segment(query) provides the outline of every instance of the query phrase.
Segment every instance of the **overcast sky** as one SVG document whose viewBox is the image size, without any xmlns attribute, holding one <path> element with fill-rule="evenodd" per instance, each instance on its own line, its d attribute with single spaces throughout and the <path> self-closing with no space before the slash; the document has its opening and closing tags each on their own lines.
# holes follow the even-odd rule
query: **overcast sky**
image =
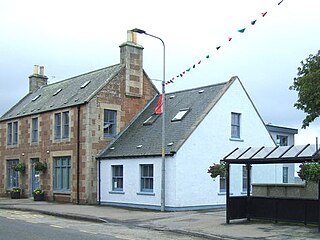
<svg viewBox="0 0 320 240">
<path fill-rule="evenodd" d="M 298 129 L 299 133 L 296 137 L 296 144 L 315 143 L 315 137 L 320 136 L 320 122 L 318 118 L 306 131 L 300 128 L 305 114 L 292 106 L 297 99 L 297 93 L 289 90 L 301 61 L 320 50 L 320 29 L 319 0 L 285 0 L 279 5 L 280 0 L 201 0 L 197 1 L 181 0 L 164 0 L 160 1 L 140 0 L 104 1 L 58 0 L 52 1 L 30 0 L 0 0 L 0 27 L 1 31 L 0 44 L 0 115 L 3 114 L 28 92 L 28 76 L 32 73 L 34 64 L 45 66 L 45 73 L 51 83 L 94 70 L 119 63 L 119 45 L 126 41 L 126 31 L 137 27 L 163 39 L 166 45 L 166 81 L 176 76 L 195 64 L 185 75 L 166 87 L 167 92 L 202 86 L 226 81 L 235 75 L 239 77 L 265 122 Z M 138 35 L 138 43 L 144 46 L 144 68 L 151 79 L 162 79 L 162 46 L 160 41 L 144 35 Z M 249 23 L 257 19 L 255 26 Z M 246 28 L 243 34 L 237 31 Z"/>
</svg>

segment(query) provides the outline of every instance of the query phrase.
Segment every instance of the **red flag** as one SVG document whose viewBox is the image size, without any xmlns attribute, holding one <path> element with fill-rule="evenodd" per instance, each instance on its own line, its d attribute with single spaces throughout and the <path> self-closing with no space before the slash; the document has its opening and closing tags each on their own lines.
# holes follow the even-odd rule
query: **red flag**
<svg viewBox="0 0 320 240">
<path fill-rule="evenodd" d="M 158 101 L 157 105 L 155 109 L 155 114 L 161 114 L 163 110 L 163 106 L 162 108 L 163 102 L 163 94 L 161 94 Z"/>
</svg>

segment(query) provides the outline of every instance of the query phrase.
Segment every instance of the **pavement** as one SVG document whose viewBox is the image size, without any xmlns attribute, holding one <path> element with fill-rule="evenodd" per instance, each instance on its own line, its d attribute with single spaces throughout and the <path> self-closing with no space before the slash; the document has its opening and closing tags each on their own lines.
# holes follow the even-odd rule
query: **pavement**
<svg viewBox="0 0 320 240">
<path fill-rule="evenodd" d="M 172 232 L 205 239 L 287 239 L 320 239 L 320 235 L 317 226 L 306 226 L 302 224 L 277 223 L 254 220 L 249 221 L 245 220 L 233 220 L 230 224 L 226 224 L 225 209 L 206 210 L 196 211 L 164 212 L 147 210 L 125 208 L 102 205 L 79 205 L 68 203 L 61 203 L 42 201 L 33 201 L 33 199 L 22 199 L 0 198 L 0 209 L 6 209 L 36 212 L 49 215 L 77 220 L 118 224 L 159 231 L 163 231 Z"/>
</svg>

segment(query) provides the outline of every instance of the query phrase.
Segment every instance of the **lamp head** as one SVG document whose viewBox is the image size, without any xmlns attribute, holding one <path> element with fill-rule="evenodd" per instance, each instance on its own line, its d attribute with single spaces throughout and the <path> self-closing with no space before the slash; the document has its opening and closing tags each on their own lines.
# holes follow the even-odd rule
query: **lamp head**
<svg viewBox="0 0 320 240">
<path fill-rule="evenodd" d="M 146 31 L 145 31 L 141 29 L 135 28 L 130 31 L 135 32 L 141 34 L 146 34 Z"/>
</svg>

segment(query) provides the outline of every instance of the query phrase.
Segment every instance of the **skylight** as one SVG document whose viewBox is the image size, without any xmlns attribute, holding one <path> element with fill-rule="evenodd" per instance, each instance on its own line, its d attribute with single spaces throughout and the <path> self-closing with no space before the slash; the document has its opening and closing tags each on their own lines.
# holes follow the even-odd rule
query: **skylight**
<svg viewBox="0 0 320 240">
<path fill-rule="evenodd" d="M 198 93 L 200 94 L 204 92 L 203 88 L 202 90 L 199 90 Z"/>
<path fill-rule="evenodd" d="M 62 89 L 60 88 L 52 95 L 55 96 L 59 93 L 60 93 Z"/>
<path fill-rule="evenodd" d="M 91 81 L 89 81 L 91 80 L 87 81 L 82 85 L 80 87 L 81 89 L 86 87 Z"/>
<path fill-rule="evenodd" d="M 36 96 L 32 99 L 32 101 L 36 101 L 41 95 L 38 95 Z"/>
<path fill-rule="evenodd" d="M 172 122 L 177 121 L 181 121 L 189 111 L 190 109 L 188 108 L 183 109 L 179 110 L 179 111 L 173 119 L 171 120 Z"/>
<path fill-rule="evenodd" d="M 151 116 L 146 119 L 143 123 L 143 125 L 152 125 L 160 115 L 158 114 L 152 114 Z"/>
</svg>

